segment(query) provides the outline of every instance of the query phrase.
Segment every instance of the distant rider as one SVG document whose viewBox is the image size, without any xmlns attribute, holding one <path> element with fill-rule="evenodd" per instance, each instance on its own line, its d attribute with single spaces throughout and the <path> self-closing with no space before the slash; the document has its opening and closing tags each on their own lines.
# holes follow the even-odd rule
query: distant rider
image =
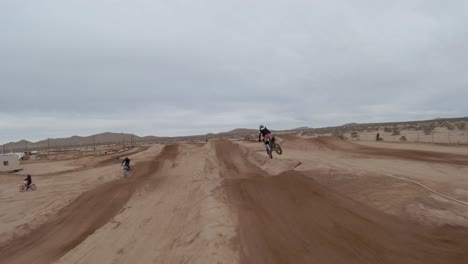
<svg viewBox="0 0 468 264">
<path fill-rule="evenodd" d="M 28 174 L 26 179 L 24 179 L 25 185 L 26 185 L 26 189 L 30 189 L 29 188 L 32 183 L 32 179 L 30 174 Z"/>
<path fill-rule="evenodd" d="M 125 166 L 126 169 L 130 169 L 130 159 L 127 157 L 126 156 L 123 160 L 121 165 Z"/>
<path fill-rule="evenodd" d="M 258 140 L 260 142 L 263 135 L 264 142 L 265 144 L 265 148 L 267 148 L 268 143 L 268 139 L 272 139 L 273 141 L 273 137 L 272 134 L 264 125 L 260 125 L 259 127 L 259 131 Z"/>
</svg>

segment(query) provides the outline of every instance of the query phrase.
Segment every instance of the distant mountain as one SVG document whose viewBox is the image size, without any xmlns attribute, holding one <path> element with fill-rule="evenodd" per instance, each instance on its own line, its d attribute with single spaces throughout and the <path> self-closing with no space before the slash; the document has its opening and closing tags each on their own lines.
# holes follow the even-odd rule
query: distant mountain
<svg viewBox="0 0 468 264">
<path fill-rule="evenodd" d="M 356 126 L 360 124 L 357 123 L 348 123 L 341 126 L 345 127 Z"/>
<path fill-rule="evenodd" d="M 159 143 L 167 143 L 176 142 L 182 140 L 200 140 L 222 138 L 241 138 L 248 135 L 256 135 L 259 131 L 256 129 L 238 128 L 233 130 L 216 134 L 211 133 L 204 135 L 200 135 L 173 137 L 162 137 L 150 136 L 140 137 L 132 134 L 108 132 L 84 137 L 76 135 L 68 138 L 52 138 L 34 142 L 23 140 L 16 142 L 11 142 L 4 145 L 0 145 L 0 153 L 13 151 L 14 152 L 21 152 L 26 149 L 31 150 L 44 150 L 50 147 L 52 149 L 61 148 L 80 147 L 98 145 L 120 144 L 128 146 L 135 142 L 148 143 L 158 142 Z M 375 123 L 349 123 L 341 126 L 317 128 L 310 128 L 306 126 L 290 130 L 278 130 L 272 132 L 291 133 L 297 133 L 298 130 L 303 130 L 304 133 L 322 134 L 352 131 L 375 131 L 386 126 L 393 127 L 398 125 L 402 129 L 412 129 L 431 125 L 437 127 L 437 126 L 446 127 L 452 129 L 456 128 L 464 130 L 468 121 L 468 117 L 460 118 L 447 118 L 432 120 L 409 121 L 399 122 Z"/>
<path fill-rule="evenodd" d="M 29 150 L 53 148 L 61 148 L 78 147 L 98 145 L 117 144 L 126 145 L 130 145 L 136 142 L 143 141 L 150 141 L 159 139 L 159 137 L 152 136 L 140 137 L 132 134 L 120 133 L 115 133 L 108 132 L 89 136 L 74 136 L 67 138 L 52 138 L 43 140 L 36 142 L 31 142 L 24 140 L 16 142 L 12 142 L 5 144 L 4 148 L 6 152 L 21 152 L 27 149 Z M 4 150 L 0 148 L 0 153 Z"/>
</svg>

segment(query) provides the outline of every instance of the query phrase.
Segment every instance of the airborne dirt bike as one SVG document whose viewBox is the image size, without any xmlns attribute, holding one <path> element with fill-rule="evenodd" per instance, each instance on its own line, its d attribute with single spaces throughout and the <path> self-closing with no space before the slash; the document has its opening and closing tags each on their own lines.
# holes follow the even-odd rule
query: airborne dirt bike
<svg viewBox="0 0 468 264">
<path fill-rule="evenodd" d="M 29 189 L 26 185 L 26 181 L 24 182 L 19 187 L 19 191 L 22 192 L 29 190 L 34 191 L 37 189 L 36 185 L 33 183 L 31 183 L 30 187 L 29 185 Z"/>
<path fill-rule="evenodd" d="M 127 177 L 129 173 L 129 172 L 133 170 L 133 165 L 127 166 L 124 165 L 123 168 L 123 173 L 124 177 Z"/>
<path fill-rule="evenodd" d="M 267 153 L 271 160 L 273 157 L 273 155 L 272 154 L 274 150 L 278 155 L 282 155 L 282 149 L 280 145 L 276 143 L 275 137 L 271 137 L 273 138 L 265 139 L 264 140 L 265 144 L 266 142 L 266 149 Z"/>
</svg>

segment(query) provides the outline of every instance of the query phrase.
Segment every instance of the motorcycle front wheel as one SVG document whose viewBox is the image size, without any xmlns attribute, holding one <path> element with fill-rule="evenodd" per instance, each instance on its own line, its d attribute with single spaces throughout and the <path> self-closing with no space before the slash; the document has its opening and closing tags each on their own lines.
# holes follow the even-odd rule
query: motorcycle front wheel
<svg viewBox="0 0 468 264">
<path fill-rule="evenodd" d="M 282 155 L 283 151 L 282 153 L 282 149 L 280 145 L 279 144 L 275 144 L 274 148 L 276 153 L 280 155 Z"/>
</svg>

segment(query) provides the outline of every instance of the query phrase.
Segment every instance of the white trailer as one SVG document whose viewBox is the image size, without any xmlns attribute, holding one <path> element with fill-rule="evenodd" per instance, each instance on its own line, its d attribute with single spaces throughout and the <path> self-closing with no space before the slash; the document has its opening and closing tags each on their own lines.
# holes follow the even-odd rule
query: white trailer
<svg viewBox="0 0 468 264">
<path fill-rule="evenodd" d="M 13 154 L 9 155 L 9 154 L 5 155 L 0 155 L 0 172 L 10 172 L 17 171 L 21 170 L 20 166 L 20 162 L 17 156 L 18 155 Z"/>
</svg>

